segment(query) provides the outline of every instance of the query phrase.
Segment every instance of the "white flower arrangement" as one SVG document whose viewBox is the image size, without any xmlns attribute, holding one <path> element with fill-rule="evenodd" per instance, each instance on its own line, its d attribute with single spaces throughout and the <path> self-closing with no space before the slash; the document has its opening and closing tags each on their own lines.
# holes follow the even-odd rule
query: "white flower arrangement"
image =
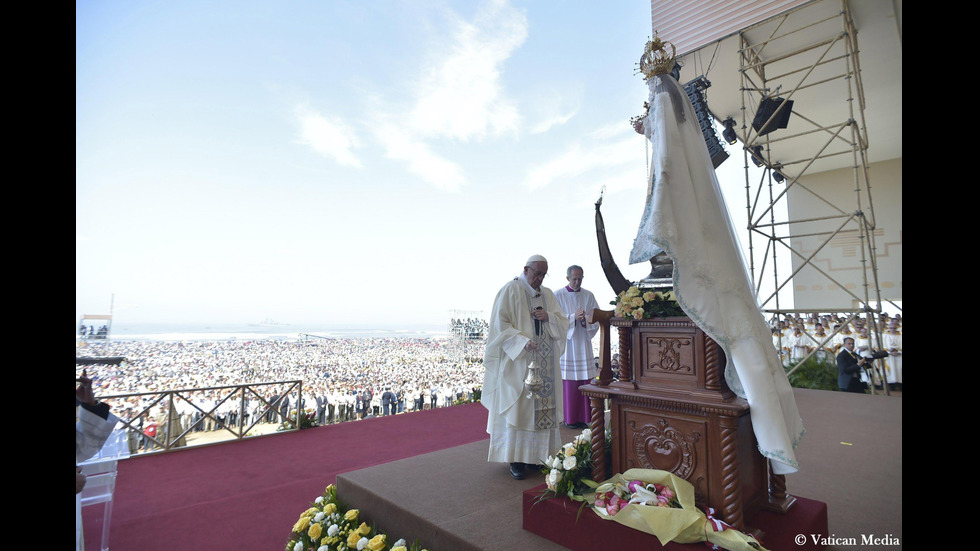
<svg viewBox="0 0 980 551">
<path fill-rule="evenodd" d="M 595 483 L 591 479 L 591 429 L 585 429 L 582 433 L 576 436 L 572 442 L 563 446 L 555 456 L 550 456 L 544 460 L 541 471 L 545 476 L 547 489 L 542 499 L 559 495 L 565 495 L 574 500 L 582 501 L 582 490 L 586 487 L 594 488 Z"/>
</svg>

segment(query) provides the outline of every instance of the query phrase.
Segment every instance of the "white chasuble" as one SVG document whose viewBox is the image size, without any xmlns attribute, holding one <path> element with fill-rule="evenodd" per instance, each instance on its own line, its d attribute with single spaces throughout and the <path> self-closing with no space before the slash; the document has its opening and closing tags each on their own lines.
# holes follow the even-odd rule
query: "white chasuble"
<svg viewBox="0 0 980 551">
<path fill-rule="evenodd" d="M 491 315 L 485 357 L 485 375 L 481 402 L 489 411 L 487 431 L 491 436 L 488 460 L 495 462 L 513 462 L 538 463 L 560 447 L 559 423 L 563 420 L 561 379 L 558 360 L 564 351 L 568 321 L 550 290 L 542 286 L 539 291 L 532 290 L 522 275 L 504 286 L 496 297 Z M 544 383 L 541 391 L 529 398 L 524 384 L 528 363 L 533 361 Z M 549 314 L 548 322 L 535 322 L 530 313 L 537 306 L 544 308 Z M 525 346 L 530 340 L 538 344 L 536 350 L 526 350 Z"/>
</svg>

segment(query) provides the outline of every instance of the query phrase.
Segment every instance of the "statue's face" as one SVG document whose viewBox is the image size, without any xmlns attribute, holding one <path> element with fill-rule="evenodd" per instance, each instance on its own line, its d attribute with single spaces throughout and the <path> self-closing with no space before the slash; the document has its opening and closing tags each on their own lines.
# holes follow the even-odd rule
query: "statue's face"
<svg viewBox="0 0 980 551">
<path fill-rule="evenodd" d="M 571 275 L 567 276 L 566 280 L 567 279 L 569 283 L 569 287 L 574 291 L 579 291 L 581 288 L 583 280 L 583 270 L 572 270 Z"/>
</svg>

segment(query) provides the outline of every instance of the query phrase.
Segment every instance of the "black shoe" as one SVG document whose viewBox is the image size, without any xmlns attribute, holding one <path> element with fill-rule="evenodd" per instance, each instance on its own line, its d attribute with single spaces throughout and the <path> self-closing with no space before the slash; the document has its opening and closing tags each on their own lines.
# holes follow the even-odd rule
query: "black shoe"
<svg viewBox="0 0 980 551">
<path fill-rule="evenodd" d="M 516 462 L 514 463 L 510 463 L 510 473 L 513 478 L 517 480 L 523 480 L 525 477 L 525 463 Z"/>
<path fill-rule="evenodd" d="M 528 470 L 536 472 L 540 470 L 540 465 L 536 464 L 530 464 L 524 463 L 525 470 Z"/>
</svg>

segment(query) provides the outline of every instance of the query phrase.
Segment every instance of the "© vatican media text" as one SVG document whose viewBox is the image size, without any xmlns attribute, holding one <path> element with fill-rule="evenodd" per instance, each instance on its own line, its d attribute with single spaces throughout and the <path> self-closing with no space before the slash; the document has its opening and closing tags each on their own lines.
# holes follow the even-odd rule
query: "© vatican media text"
<svg viewBox="0 0 980 551">
<path fill-rule="evenodd" d="M 828 536 L 820 534 L 799 534 L 794 538 L 796 545 L 805 545 L 810 544 L 824 546 L 900 546 L 901 542 L 898 538 L 890 534 L 881 535 L 867 534 L 863 534 L 859 537 L 843 537 L 832 534 Z"/>
</svg>

